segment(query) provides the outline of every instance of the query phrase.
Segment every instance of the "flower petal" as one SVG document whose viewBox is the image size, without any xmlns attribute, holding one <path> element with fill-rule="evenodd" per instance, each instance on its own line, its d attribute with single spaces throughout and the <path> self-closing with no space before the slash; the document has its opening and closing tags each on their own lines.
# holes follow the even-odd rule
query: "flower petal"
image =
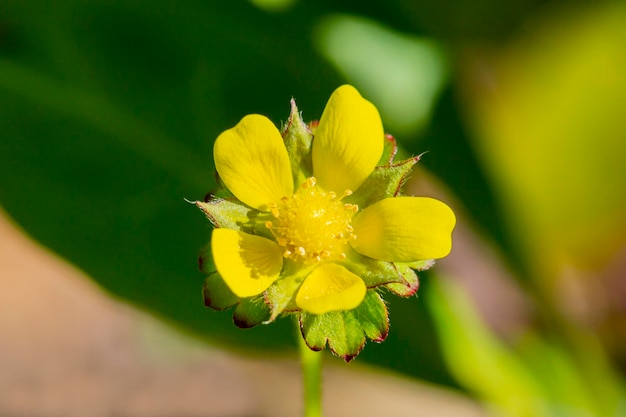
<svg viewBox="0 0 626 417">
<path fill-rule="evenodd" d="M 366 208 L 354 217 L 352 223 L 354 233 L 358 238 L 350 243 L 356 251 L 372 258 L 394 262 L 411 262 L 419 260 L 441 258 L 447 256 L 451 249 L 451 234 L 456 221 L 454 213 L 447 205 L 435 199 L 422 197 L 397 197 L 384 199 Z"/>
<path fill-rule="evenodd" d="M 382 123 L 378 112 L 374 105 L 363 98 L 353 86 L 345 85 L 335 90 L 328 101 L 317 128 L 313 142 L 312 148 L 313 173 L 322 188 L 341 194 L 347 189 L 354 191 L 360 186 L 373 170 L 382 155 L 384 143 L 384 133 Z"/>
<path fill-rule="evenodd" d="M 357 307 L 362 301 L 365 296 L 366 288 L 362 279 L 345 268 L 336 264 L 322 264 L 317 268 L 305 279 L 296 296 L 296 304 L 304 311 L 314 314 L 323 314 L 331 311 L 350 310 Z"/>
<path fill-rule="evenodd" d="M 281 136 L 278 130 L 270 120 L 264 116 L 252 114 L 244 117 L 235 127 L 225 131 L 217 138 L 214 147 L 214 157 L 216 169 L 227 188 L 241 201 L 251 207 L 263 210 L 268 203 L 279 201 L 282 196 L 290 196 L 293 192 L 293 183 L 289 158 Z"/>
<path fill-rule="evenodd" d="M 282 268 L 283 260 L 281 248 L 271 240 L 261 237 L 225 228 L 218 228 L 213 231 L 211 242 L 214 263 L 218 272 L 233 293 L 239 297 L 249 297 L 260 294 L 272 284 L 278 278 Z"/>
</svg>

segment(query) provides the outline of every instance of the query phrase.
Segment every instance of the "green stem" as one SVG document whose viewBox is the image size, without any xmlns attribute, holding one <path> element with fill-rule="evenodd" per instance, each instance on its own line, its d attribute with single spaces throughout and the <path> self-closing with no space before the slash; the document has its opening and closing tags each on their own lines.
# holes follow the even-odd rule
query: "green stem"
<svg viewBox="0 0 626 417">
<path fill-rule="evenodd" d="M 297 336 L 299 345 L 300 356 L 302 364 L 302 368 L 304 388 L 304 417 L 322 417 L 321 402 L 321 372 L 322 356 L 321 352 L 317 352 L 313 351 L 307 346 L 300 333 L 298 322 L 296 319 L 298 327 L 298 332 Z"/>
</svg>

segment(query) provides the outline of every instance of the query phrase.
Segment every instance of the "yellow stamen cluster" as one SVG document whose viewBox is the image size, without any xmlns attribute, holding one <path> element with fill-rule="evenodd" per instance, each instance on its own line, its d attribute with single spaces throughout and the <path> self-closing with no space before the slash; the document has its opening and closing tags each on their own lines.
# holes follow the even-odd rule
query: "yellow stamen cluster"
<svg viewBox="0 0 626 417">
<path fill-rule="evenodd" d="M 291 197 L 284 197 L 279 204 L 274 203 L 269 205 L 270 210 L 273 220 L 264 223 L 275 237 L 278 244 L 284 248 L 283 257 L 311 264 L 325 260 L 345 258 L 345 246 L 350 239 L 357 239 L 350 224 L 353 215 L 358 209 L 357 205 L 342 203 L 342 199 L 353 192 L 347 189 L 341 197 L 333 192 L 326 192 L 316 185 L 316 180 L 313 176 L 305 181 Z"/>
</svg>

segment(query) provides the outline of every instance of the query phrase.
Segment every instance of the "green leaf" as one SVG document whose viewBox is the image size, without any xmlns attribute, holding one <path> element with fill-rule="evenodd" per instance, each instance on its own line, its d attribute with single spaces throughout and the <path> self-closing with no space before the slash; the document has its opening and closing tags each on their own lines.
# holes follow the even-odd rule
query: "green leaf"
<svg viewBox="0 0 626 417">
<path fill-rule="evenodd" d="M 521 417 L 547 417 L 545 406 L 540 400 L 545 397 L 538 382 L 520 358 L 495 337 L 482 321 L 467 295 L 459 286 L 448 280 L 444 282 L 441 278 L 433 278 L 431 290 L 425 299 L 430 310 L 435 318 L 445 357 L 449 367 L 459 382 L 474 391 L 506 415 Z"/>
<path fill-rule="evenodd" d="M 379 294 L 373 290 L 369 290 L 360 306 L 353 310 L 332 312 L 321 315 L 315 315 L 302 312 L 300 316 L 300 324 L 302 335 L 307 345 L 313 350 L 322 350 L 327 344 L 334 354 L 349 362 L 359 354 L 366 342 L 366 336 L 377 342 L 383 342 L 388 333 L 389 325 L 387 308 Z"/>
<path fill-rule="evenodd" d="M 235 305 L 240 302 L 240 298 L 233 294 L 219 274 L 215 272 L 208 276 L 205 280 L 203 288 L 203 294 L 205 306 L 209 307 L 218 311 L 227 309 Z"/>
<path fill-rule="evenodd" d="M 501 198 L 500 206 L 504 208 L 508 231 L 519 236 L 519 250 L 526 258 L 536 285 L 557 288 L 560 277 L 553 272 L 566 265 L 583 271 L 605 265 L 617 256 L 625 243 L 626 168 L 626 55 L 623 50 L 626 34 L 626 2 L 614 1 L 573 9 L 571 13 L 557 13 L 550 19 L 540 20 L 532 34 L 525 32 L 502 53 L 489 58 L 492 63 L 488 69 L 499 84 L 497 93 L 487 85 L 468 79 L 468 83 L 478 88 L 468 90 L 466 106 L 475 121 L 475 148 Z M 532 169 L 528 169 L 528 163 L 522 156 L 532 156 Z M 558 299 L 561 293 L 549 295 Z"/>
</svg>

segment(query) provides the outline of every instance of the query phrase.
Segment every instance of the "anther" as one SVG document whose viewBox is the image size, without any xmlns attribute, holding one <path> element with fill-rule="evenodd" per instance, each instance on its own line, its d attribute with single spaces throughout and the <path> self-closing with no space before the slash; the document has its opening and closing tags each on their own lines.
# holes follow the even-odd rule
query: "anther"
<svg viewBox="0 0 626 417">
<path fill-rule="evenodd" d="M 273 225 L 274 224 L 270 221 L 266 221 L 265 223 L 265 227 L 268 229 L 272 229 Z"/>
<path fill-rule="evenodd" d="M 283 253 L 283 257 L 285 258 L 289 258 L 291 256 L 292 252 L 289 250 L 285 250 Z"/>
<path fill-rule="evenodd" d="M 343 196 L 345 196 L 343 197 L 349 196 L 353 194 L 352 190 L 348 189 L 347 188 L 344 192 Z"/>
<path fill-rule="evenodd" d="M 329 193 L 328 191 L 328 195 L 332 201 L 333 200 L 337 197 L 337 194 L 335 192 L 331 191 Z"/>
<path fill-rule="evenodd" d="M 296 254 L 297 252 L 300 256 L 304 256 L 306 253 L 305 249 L 302 247 L 300 246 L 295 248 Z"/>
<path fill-rule="evenodd" d="M 304 184 L 303 183 L 304 188 L 311 188 L 315 186 L 316 184 L 316 178 L 314 177 L 311 177 L 307 178 Z"/>
</svg>

